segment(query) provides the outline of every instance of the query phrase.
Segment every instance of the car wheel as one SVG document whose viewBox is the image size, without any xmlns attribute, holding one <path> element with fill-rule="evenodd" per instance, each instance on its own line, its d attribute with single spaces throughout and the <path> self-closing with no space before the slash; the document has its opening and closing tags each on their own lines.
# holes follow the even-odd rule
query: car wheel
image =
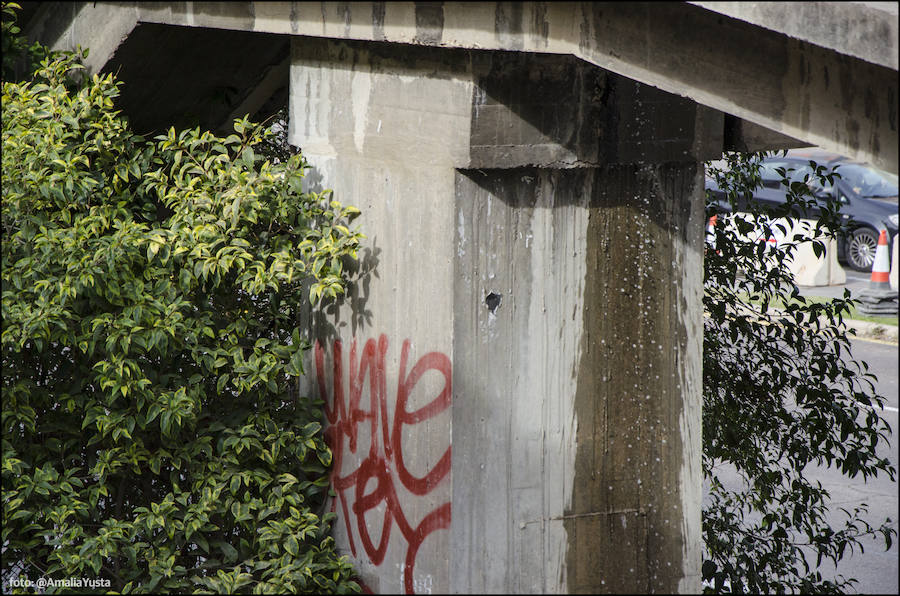
<svg viewBox="0 0 900 596">
<path fill-rule="evenodd" d="M 847 247 L 847 262 L 850 267 L 858 271 L 870 272 L 874 262 L 875 252 L 877 247 L 878 235 L 875 230 L 868 228 L 863 228 L 856 231 L 851 238 Z"/>
</svg>

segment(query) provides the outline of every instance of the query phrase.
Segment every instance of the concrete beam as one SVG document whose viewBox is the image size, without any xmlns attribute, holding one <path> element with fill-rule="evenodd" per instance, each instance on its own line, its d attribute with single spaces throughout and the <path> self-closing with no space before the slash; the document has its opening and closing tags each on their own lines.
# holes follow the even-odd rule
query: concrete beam
<svg viewBox="0 0 900 596">
<path fill-rule="evenodd" d="M 742 119 L 726 114 L 724 118 L 723 150 L 730 151 L 752 152 L 805 147 L 809 147 L 810 143 L 784 135 Z"/>
<path fill-rule="evenodd" d="M 778 33 L 895 70 L 898 68 L 898 4 L 894 2 L 773 2 L 695 1 L 689 3 Z"/>
<path fill-rule="evenodd" d="M 897 60 L 878 60 L 877 46 L 888 48 L 887 56 L 896 55 L 897 39 L 896 15 L 866 3 L 843 3 L 843 9 L 818 7 L 822 20 L 817 26 L 829 32 L 814 44 L 799 35 L 807 8 L 775 25 L 773 12 L 763 19 L 732 7 L 733 18 L 699 5 L 684 3 L 446 3 L 439 5 L 416 3 L 132 3 L 83 3 L 64 9 L 45 8 L 71 19 L 68 36 L 57 37 L 58 46 L 79 39 L 93 44 L 92 34 L 117 40 L 119 34 L 91 33 L 88 28 L 109 22 L 96 11 L 112 10 L 121 15 L 137 12 L 139 21 L 206 27 L 435 46 L 571 54 L 616 73 L 735 116 L 778 133 L 898 172 L 897 133 Z M 855 24 L 852 39 L 840 36 L 850 15 Z M 758 20 L 764 27 L 747 21 Z"/>
<path fill-rule="evenodd" d="M 115 72 L 122 83 L 117 105 L 129 118 L 134 129 L 141 134 L 166 130 L 171 126 L 178 128 L 199 126 L 221 133 L 231 133 L 234 118 L 249 114 L 253 119 L 272 96 L 281 96 L 282 106 L 287 102 L 290 55 L 290 37 L 234 30 L 180 27 L 141 23 L 136 26 L 103 67 L 104 72 Z M 264 113 L 257 117 L 262 119 L 271 115 Z"/>
<path fill-rule="evenodd" d="M 139 21 L 140 9 L 138 3 L 56 2 L 40 2 L 28 22 L 22 23 L 24 35 L 29 39 L 40 41 L 53 49 L 62 50 L 75 50 L 78 45 L 89 50 L 89 55 L 84 64 L 91 73 L 97 73 L 107 64 L 119 47 L 128 37 Z"/>
<path fill-rule="evenodd" d="M 697 161 L 716 159 L 721 155 L 723 142 L 723 122 L 721 114 L 685 98 L 666 93 L 569 56 L 521 52 L 474 51 L 470 53 L 476 86 L 473 108 L 469 162 L 459 166 L 470 168 L 510 168 L 532 166 L 557 168 L 593 167 L 614 163 Z"/>
<path fill-rule="evenodd" d="M 141 3 L 76 3 L 58 10 L 48 5 L 35 23 L 57 20 L 67 26 L 34 29 L 55 47 L 71 46 L 76 39 L 95 46 L 98 64 L 133 26 L 131 18 L 144 22 L 435 46 L 571 54 L 608 70 L 731 115 L 809 145 L 815 145 L 898 172 L 897 114 L 896 15 L 870 3 L 816 3 L 791 14 L 773 9 L 741 9 L 733 3 L 507 3 L 499 2 L 426 4 L 366 2 L 354 3 Z M 801 31 L 812 11 L 822 19 L 811 30 L 824 32 L 813 44 Z"/>
<path fill-rule="evenodd" d="M 598 4 L 583 7 L 584 32 L 578 55 L 603 67 L 694 100 L 779 133 L 864 161 L 892 172 L 898 172 L 898 86 L 897 71 L 687 4 L 665 3 Z"/>
</svg>

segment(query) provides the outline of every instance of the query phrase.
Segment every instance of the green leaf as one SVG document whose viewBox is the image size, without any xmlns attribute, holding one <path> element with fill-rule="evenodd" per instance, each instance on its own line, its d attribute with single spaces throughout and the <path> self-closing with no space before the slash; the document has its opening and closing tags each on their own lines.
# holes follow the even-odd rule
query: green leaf
<svg viewBox="0 0 900 596">
<path fill-rule="evenodd" d="M 299 553 L 299 547 L 296 539 L 293 535 L 289 535 L 285 543 L 285 548 L 287 552 L 296 557 Z"/>
<path fill-rule="evenodd" d="M 204 552 L 209 553 L 209 544 L 206 538 L 202 534 L 198 533 L 194 533 L 192 536 L 193 540 Z"/>
<path fill-rule="evenodd" d="M 244 163 L 247 167 L 252 167 L 256 158 L 255 154 L 252 148 L 248 146 L 243 150 L 242 155 L 242 159 Z"/>
<path fill-rule="evenodd" d="M 225 562 L 229 563 L 238 560 L 238 553 L 237 549 L 230 544 L 224 541 L 220 540 L 214 543 L 221 551 L 224 557 Z"/>
</svg>

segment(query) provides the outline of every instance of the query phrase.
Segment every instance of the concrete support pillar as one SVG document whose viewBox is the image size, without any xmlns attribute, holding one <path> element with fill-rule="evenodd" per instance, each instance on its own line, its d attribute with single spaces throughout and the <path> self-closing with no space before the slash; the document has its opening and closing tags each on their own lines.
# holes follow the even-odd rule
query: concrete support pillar
<svg viewBox="0 0 900 596">
<path fill-rule="evenodd" d="M 358 282 L 347 298 L 330 306 L 312 325 L 320 346 L 310 363 L 315 391 L 326 401 L 336 465 L 333 479 L 338 543 L 354 560 L 366 585 L 375 592 L 525 593 L 699 591 L 703 189 L 701 161 L 721 150 L 721 120 L 689 101 L 638 84 L 569 57 L 406 47 L 294 38 L 291 71 L 291 138 L 312 163 L 311 188 L 334 188 L 337 199 L 360 207 L 367 239 Z"/>
<path fill-rule="evenodd" d="M 335 189 L 335 198 L 362 209 L 361 222 L 368 239 L 361 255 L 359 278 L 346 299 L 331 306 L 315 320 L 313 332 L 319 346 L 308 368 L 320 385 L 309 388 L 325 399 L 335 464 L 332 480 L 338 545 L 352 558 L 366 586 L 375 593 L 447 593 L 451 588 L 449 569 L 451 506 L 451 420 L 453 332 L 454 232 L 454 165 L 467 157 L 473 84 L 465 62 L 440 61 L 441 54 L 410 48 L 407 60 L 395 60 L 388 48 L 299 38 L 292 45 L 289 135 L 313 166 L 308 178 L 311 190 Z"/>
<path fill-rule="evenodd" d="M 452 543 L 465 545 L 451 561 L 452 575 L 460 592 L 573 593 L 698 591 L 699 587 L 700 485 L 700 335 L 702 204 L 692 198 L 704 182 L 695 164 L 627 165 L 583 169 L 466 171 L 457 177 L 458 241 L 454 363 L 456 375 L 453 426 L 469 439 L 454 443 L 453 502 L 468 504 L 465 514 L 455 510 Z"/>
</svg>

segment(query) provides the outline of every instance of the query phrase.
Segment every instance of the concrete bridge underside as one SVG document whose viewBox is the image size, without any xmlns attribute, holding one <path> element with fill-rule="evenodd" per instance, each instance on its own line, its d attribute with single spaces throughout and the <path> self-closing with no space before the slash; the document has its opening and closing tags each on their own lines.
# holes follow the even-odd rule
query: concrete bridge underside
<svg viewBox="0 0 900 596">
<path fill-rule="evenodd" d="M 336 536 L 373 592 L 536 593 L 699 592 L 703 213 L 703 163 L 729 149 L 764 149 L 816 144 L 897 172 L 897 13 L 875 3 L 804 3 L 798 18 L 817 17 L 811 29 L 776 11 L 750 11 L 740 3 L 116 3 L 26 3 L 26 34 L 58 47 L 90 47 L 89 68 L 116 72 L 125 84 L 120 103 L 139 133 L 191 123 L 224 130 L 237 115 L 269 113 L 288 102 L 291 140 L 312 163 L 309 188 L 333 188 L 338 199 L 361 208 L 367 242 L 351 293 L 308 322 L 317 347 L 308 366 L 311 392 L 322 391 L 334 430 Z M 394 430 L 383 434 L 337 414 L 354 404 L 368 418 Z"/>
<path fill-rule="evenodd" d="M 777 4 L 728 2 L 658 3 L 508 3 L 504 2 L 448 3 L 377 2 L 328 3 L 113 2 L 109 3 L 61 3 L 38 10 L 29 24 L 31 34 L 59 47 L 72 46 L 76 40 L 91 39 L 94 65 L 104 65 L 139 22 L 440 47 L 534 52 L 572 55 L 611 71 L 694 101 L 728 115 L 728 140 L 738 148 L 756 149 L 812 143 L 897 173 L 897 11 L 895 2 L 814 2 Z M 190 47 L 183 47 L 179 59 L 189 58 Z M 775 132 L 799 141 L 770 136 Z"/>
</svg>

